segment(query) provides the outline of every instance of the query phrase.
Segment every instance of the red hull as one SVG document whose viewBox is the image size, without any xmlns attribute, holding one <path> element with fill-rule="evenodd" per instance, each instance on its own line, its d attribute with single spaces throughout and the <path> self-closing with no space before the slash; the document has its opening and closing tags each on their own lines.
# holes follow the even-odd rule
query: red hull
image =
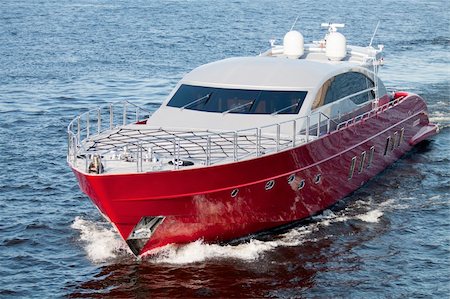
<svg viewBox="0 0 450 299">
<path fill-rule="evenodd" d="M 412 147 L 416 140 L 421 140 L 420 129 L 428 136 L 436 133 L 437 128 L 429 124 L 426 105 L 418 95 L 409 95 L 398 104 L 361 121 L 326 135 L 312 142 L 281 152 L 235 163 L 180 170 L 148 173 L 90 175 L 73 169 L 81 188 L 117 228 L 125 241 L 143 216 L 166 216 L 165 220 L 157 228 L 155 232 L 140 253 L 171 243 L 186 243 L 201 239 L 212 242 L 236 238 L 305 218 L 329 207 L 356 189 L 396 160 Z M 404 137 L 392 146 L 386 145 L 388 136 Z M 368 166 L 371 146 L 375 148 L 372 163 Z M 266 191 L 266 182 L 274 180 L 274 187 Z M 353 177 L 349 180 L 349 173 L 355 156 Z M 230 195 L 235 188 L 240 190 L 235 198 Z M 295 173 L 295 179 L 289 183 L 289 177 Z M 300 181 L 304 179 L 304 187 L 299 189 Z M 365 159 L 360 158 L 363 151 L 367 153 Z M 361 170 L 361 160 L 365 160 Z"/>
</svg>

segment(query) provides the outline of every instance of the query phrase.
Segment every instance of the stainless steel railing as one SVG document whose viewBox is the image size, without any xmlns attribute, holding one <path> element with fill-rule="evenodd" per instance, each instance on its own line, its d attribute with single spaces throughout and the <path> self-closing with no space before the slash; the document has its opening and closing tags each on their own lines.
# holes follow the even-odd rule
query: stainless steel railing
<svg viewBox="0 0 450 299">
<path fill-rule="evenodd" d="M 127 101 L 123 101 L 123 102 L 111 104 L 107 106 L 96 108 L 83 113 L 72 120 L 67 127 L 68 137 L 68 151 L 67 160 L 72 164 L 76 162 L 78 156 L 87 154 L 87 150 L 84 146 L 83 141 L 88 139 L 93 136 L 97 136 L 114 128 L 117 127 L 146 120 L 152 113 L 138 106 Z"/>
<path fill-rule="evenodd" d="M 322 112 L 317 112 L 310 115 L 297 118 L 264 126 L 232 131 L 191 130 L 172 128 L 157 128 L 145 125 L 138 129 L 127 125 L 142 122 L 152 113 L 128 102 L 111 105 L 88 111 L 75 118 L 68 126 L 68 149 L 67 160 L 74 167 L 80 168 L 81 163 L 85 171 L 89 173 L 89 168 L 95 158 L 104 163 L 120 160 L 136 163 L 136 172 L 150 171 L 143 166 L 148 162 L 155 161 L 155 157 L 171 160 L 174 170 L 183 167 L 182 161 L 187 159 L 194 160 L 206 166 L 257 157 L 295 147 L 299 144 L 307 143 L 333 131 L 338 130 L 370 117 L 398 103 L 402 99 L 397 99 L 350 119 L 338 123 Z M 102 137 L 106 137 L 107 142 L 101 142 Z M 153 166 L 152 170 L 158 170 Z"/>
</svg>

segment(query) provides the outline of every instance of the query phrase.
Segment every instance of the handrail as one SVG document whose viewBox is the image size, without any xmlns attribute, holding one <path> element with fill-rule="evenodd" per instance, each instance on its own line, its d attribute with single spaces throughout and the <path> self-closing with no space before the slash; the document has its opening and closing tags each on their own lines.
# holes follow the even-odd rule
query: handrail
<svg viewBox="0 0 450 299">
<path fill-rule="evenodd" d="M 144 171 L 144 161 L 151 161 L 157 156 L 171 158 L 175 170 L 180 168 L 184 159 L 195 159 L 207 166 L 228 161 L 239 161 L 253 156 L 257 157 L 295 147 L 300 143 L 308 143 L 320 137 L 366 119 L 389 107 L 398 104 L 401 99 L 396 99 L 390 102 L 348 120 L 338 123 L 329 116 L 320 111 L 307 116 L 298 117 L 273 124 L 263 126 L 232 131 L 222 131 L 200 130 L 188 131 L 184 129 L 168 129 L 144 126 L 140 128 L 126 126 L 130 124 L 136 124 L 147 119 L 144 115 L 150 112 L 126 101 L 121 104 L 113 104 L 85 112 L 71 121 L 68 126 L 68 142 L 67 161 L 73 165 L 80 167 L 79 161 L 84 162 L 87 173 L 90 164 L 95 156 L 107 163 L 105 156 L 109 155 L 115 157 L 118 151 L 117 158 L 136 162 L 136 172 Z M 130 140 L 123 139 L 125 134 L 130 134 Z M 105 138 L 109 141 L 102 144 L 101 138 Z M 115 135 L 121 136 L 117 140 L 113 139 Z M 134 111 L 128 107 L 135 107 Z"/>
<path fill-rule="evenodd" d="M 354 124 L 367 118 L 371 117 L 371 114 L 376 115 L 381 111 L 385 110 L 389 107 L 395 106 L 401 101 L 405 98 L 404 97 L 400 97 L 400 98 L 393 99 L 390 101 L 380 106 L 378 106 L 362 114 L 352 118 L 339 123 L 336 128 L 336 130 L 339 130 L 350 125 Z"/>
<path fill-rule="evenodd" d="M 69 145 L 68 152 L 73 154 L 67 157 L 68 161 L 74 163 L 79 155 L 86 155 L 87 151 L 82 141 L 92 137 L 92 131 L 97 133 L 93 136 L 97 136 L 116 127 L 138 122 L 146 120 L 149 117 L 143 117 L 147 114 L 149 116 L 152 112 L 127 101 L 123 101 L 121 102 L 89 110 L 81 114 L 75 118 L 68 124 L 67 128 Z M 126 108 L 129 106 L 134 107 L 134 111 Z M 101 121 L 105 119 L 109 119 L 109 122 Z M 121 112 L 122 113 L 115 113 L 115 109 Z M 91 127 L 95 124 L 96 130 Z"/>
</svg>

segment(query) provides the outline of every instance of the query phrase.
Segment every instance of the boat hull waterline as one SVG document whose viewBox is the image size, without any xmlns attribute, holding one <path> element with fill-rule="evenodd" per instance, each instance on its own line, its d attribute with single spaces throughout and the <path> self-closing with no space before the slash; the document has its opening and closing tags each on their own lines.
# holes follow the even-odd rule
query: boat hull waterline
<svg viewBox="0 0 450 299">
<path fill-rule="evenodd" d="M 311 142 L 283 151 L 233 163 L 204 167 L 155 172 L 123 174 L 89 174 L 72 167 L 83 192 L 88 195 L 106 218 L 114 225 L 136 255 L 141 255 L 153 249 L 172 243 L 188 243 L 201 239 L 207 242 L 227 241 L 303 219 L 315 214 L 331 206 L 355 190 L 395 161 L 419 142 L 437 133 L 439 127 L 429 123 L 426 105 L 423 99 L 418 95 L 403 93 L 403 97 L 396 105 L 388 106 L 373 115 L 326 134 Z M 148 238 L 137 243 L 133 242 L 131 237 L 146 216 L 155 223 Z"/>
</svg>

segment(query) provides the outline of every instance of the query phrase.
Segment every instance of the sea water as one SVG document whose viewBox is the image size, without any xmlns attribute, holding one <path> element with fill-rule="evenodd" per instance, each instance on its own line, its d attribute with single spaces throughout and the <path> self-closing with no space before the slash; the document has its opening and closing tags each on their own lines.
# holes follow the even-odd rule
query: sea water
<svg viewBox="0 0 450 299">
<path fill-rule="evenodd" d="M 449 14 L 449 1 L 354 1 L 272 1 L 206 0 L 135 1 L 69 0 L 47 1 L 6 1 L 0 7 L 0 297 L 73 297 L 143 298 L 150 297 L 262 297 L 295 298 L 448 298 L 450 270 L 450 199 Z M 341 22 L 347 25 L 341 30 L 350 44 L 368 45 L 378 20 L 380 24 L 373 45 L 385 44 L 385 65 L 379 73 L 388 87 L 418 93 L 427 100 L 431 120 L 441 126 L 441 133 L 415 149 L 331 209 L 301 224 L 281 232 L 235 244 L 204 244 L 201 240 L 182 246 L 170 245 L 162 248 L 154 255 L 136 259 L 111 225 L 103 220 L 94 206 L 80 190 L 66 162 L 66 127 L 72 118 L 88 109 L 125 99 L 151 110 L 156 109 L 183 75 L 195 67 L 219 59 L 235 56 L 254 56 L 267 49 L 271 38 L 281 39 L 299 16 L 295 29 L 302 31 L 306 41 L 320 40 L 325 33 L 319 24 L 323 22 Z"/>
</svg>

